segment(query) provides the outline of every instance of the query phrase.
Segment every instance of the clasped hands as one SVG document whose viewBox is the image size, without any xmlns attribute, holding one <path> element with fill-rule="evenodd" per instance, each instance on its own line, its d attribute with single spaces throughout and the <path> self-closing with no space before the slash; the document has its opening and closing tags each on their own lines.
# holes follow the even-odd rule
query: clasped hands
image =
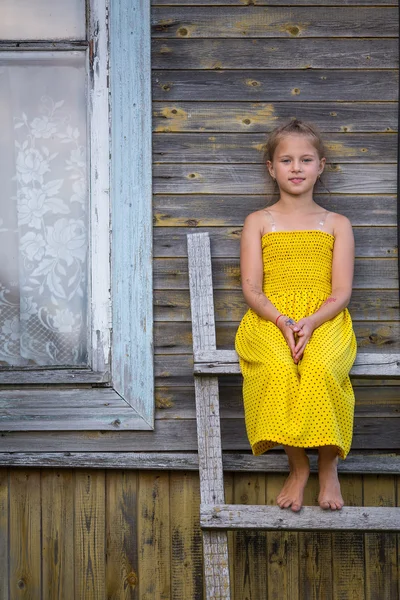
<svg viewBox="0 0 400 600">
<path fill-rule="evenodd" d="M 297 322 L 289 317 L 284 316 L 284 318 L 280 318 L 277 325 L 283 334 L 292 354 L 293 359 L 296 365 L 302 357 L 305 348 L 313 332 L 316 327 L 313 321 L 312 317 L 306 317 L 301 319 Z"/>
</svg>

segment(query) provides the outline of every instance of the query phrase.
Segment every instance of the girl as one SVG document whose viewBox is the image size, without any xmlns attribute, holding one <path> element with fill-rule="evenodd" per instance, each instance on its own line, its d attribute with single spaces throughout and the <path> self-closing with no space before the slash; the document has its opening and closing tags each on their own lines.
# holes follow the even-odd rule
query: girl
<svg viewBox="0 0 400 600">
<path fill-rule="evenodd" d="M 313 189 L 325 166 L 325 151 L 320 135 L 313 125 L 295 119 L 273 130 L 268 139 L 266 153 L 269 174 L 279 187 L 280 198 L 272 207 L 251 213 L 245 220 L 241 241 L 241 272 L 243 295 L 249 307 L 238 328 L 235 343 L 243 376 L 243 393 L 246 427 L 253 454 L 258 455 L 281 443 L 288 457 L 290 473 L 277 499 L 278 506 L 296 511 L 301 509 L 304 489 L 309 475 L 309 462 L 305 448 L 317 448 L 320 490 L 318 500 L 323 509 L 339 510 L 344 505 L 337 474 L 338 457 L 344 459 L 350 450 L 353 426 L 354 395 L 349 376 L 356 354 L 356 340 L 347 306 L 351 296 L 354 261 L 354 240 L 350 221 L 345 216 L 323 209 L 313 199 Z"/>
</svg>

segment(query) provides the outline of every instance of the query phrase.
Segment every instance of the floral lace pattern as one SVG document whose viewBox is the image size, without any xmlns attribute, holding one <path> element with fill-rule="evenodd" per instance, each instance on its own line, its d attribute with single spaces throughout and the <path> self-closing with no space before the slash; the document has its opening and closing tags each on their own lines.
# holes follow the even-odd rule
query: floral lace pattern
<svg viewBox="0 0 400 600">
<path fill-rule="evenodd" d="M 4 275 L 0 270 L 0 364 L 17 366 L 52 365 L 81 365 L 87 362 L 87 251 L 88 245 L 87 216 L 86 133 L 76 126 L 64 102 L 45 95 L 40 98 L 37 114 L 21 113 L 13 118 L 15 135 L 15 174 L 13 178 L 16 194 L 6 200 L 7 208 L 2 204 L 0 223 L 0 233 L 16 236 L 17 256 L 10 256 L 10 260 L 15 259 L 17 278 L 4 280 Z"/>
</svg>

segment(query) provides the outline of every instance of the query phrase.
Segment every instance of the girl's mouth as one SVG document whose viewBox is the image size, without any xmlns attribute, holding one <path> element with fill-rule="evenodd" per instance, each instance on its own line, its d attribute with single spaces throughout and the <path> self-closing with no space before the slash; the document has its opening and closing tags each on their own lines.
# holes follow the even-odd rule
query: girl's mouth
<svg viewBox="0 0 400 600">
<path fill-rule="evenodd" d="M 305 180 L 301 178 L 294 178 L 289 180 L 292 181 L 294 183 L 300 183 Z"/>
</svg>

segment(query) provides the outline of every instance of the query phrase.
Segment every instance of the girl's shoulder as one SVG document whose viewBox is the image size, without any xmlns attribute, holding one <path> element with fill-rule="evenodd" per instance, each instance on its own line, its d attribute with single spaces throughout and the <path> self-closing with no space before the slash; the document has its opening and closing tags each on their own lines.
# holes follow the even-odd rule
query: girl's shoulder
<svg viewBox="0 0 400 600">
<path fill-rule="evenodd" d="M 350 220 L 344 215 L 332 211 L 328 211 L 327 220 L 329 219 L 330 226 L 332 227 L 334 235 L 336 236 L 336 234 L 353 228 Z"/>
</svg>

